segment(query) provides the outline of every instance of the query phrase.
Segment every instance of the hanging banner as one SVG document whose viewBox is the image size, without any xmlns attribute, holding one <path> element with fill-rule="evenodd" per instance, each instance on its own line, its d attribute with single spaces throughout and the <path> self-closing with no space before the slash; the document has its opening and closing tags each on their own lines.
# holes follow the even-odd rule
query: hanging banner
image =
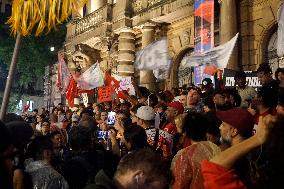
<svg viewBox="0 0 284 189">
<path fill-rule="evenodd" d="M 278 23 L 277 40 L 277 53 L 278 57 L 283 57 L 284 55 L 284 4 L 283 2 L 278 11 L 277 18 Z"/>
<path fill-rule="evenodd" d="M 203 52 L 210 49 L 215 46 L 214 45 L 214 0 L 195 0 L 194 3 L 194 20 L 195 32 L 195 36 L 194 40 L 195 46 L 194 50 L 196 54 Z M 214 81 L 214 77 L 209 75 L 205 73 L 202 72 L 205 68 L 204 64 L 199 66 L 198 65 L 194 67 L 194 84 L 197 85 L 201 83 L 202 79 L 206 78 L 210 78 Z"/>
<path fill-rule="evenodd" d="M 132 86 L 132 81 L 131 77 L 124 77 L 126 78 L 121 78 L 120 83 L 120 89 L 124 91 L 127 91 L 129 95 L 135 95 L 135 90 L 133 84 Z"/>
<path fill-rule="evenodd" d="M 112 86 L 108 86 L 104 87 L 99 87 L 98 90 L 98 101 L 101 102 L 107 102 L 112 100 Z"/>
<path fill-rule="evenodd" d="M 230 57 L 232 53 L 234 47 L 236 43 L 239 33 L 237 33 L 232 39 L 224 44 L 218 46 L 204 52 L 187 57 L 186 61 L 185 62 L 181 62 L 183 63 L 182 66 L 189 67 L 193 67 L 203 65 L 216 66 L 214 67 L 219 68 L 221 69 L 226 68 Z"/>
<path fill-rule="evenodd" d="M 150 44 L 146 47 L 136 53 L 136 57 L 134 65 L 136 69 L 141 70 L 152 70 L 154 71 L 154 75 L 157 79 L 158 80 L 163 80 L 168 78 L 169 77 L 169 73 L 170 67 L 172 62 L 168 52 L 168 45 L 167 38 L 163 38 L 161 39 L 156 41 Z"/>
<path fill-rule="evenodd" d="M 195 0 L 194 3 L 194 15 L 195 35 L 195 40 L 194 38 L 195 44 L 195 53 L 199 53 L 210 49 L 215 46 L 214 45 L 214 0 Z"/>
<path fill-rule="evenodd" d="M 104 82 L 103 74 L 99 66 L 99 64 L 98 62 L 94 64 L 83 73 L 80 75 L 77 81 L 78 88 L 82 90 L 90 90 L 101 86 L 105 83 Z"/>
<path fill-rule="evenodd" d="M 69 85 L 69 83 L 72 77 L 71 73 L 69 71 L 64 59 L 64 57 L 63 55 L 59 55 L 58 58 L 58 73 L 57 82 L 57 86 L 59 89 L 61 93 L 61 94 L 65 94 Z"/>
<path fill-rule="evenodd" d="M 235 70 L 227 69 L 225 67 L 224 71 L 223 80 L 224 78 L 225 87 L 235 87 L 235 82 L 234 77 L 236 72 Z M 261 87 L 261 85 L 258 79 L 256 72 L 250 71 L 245 71 L 246 75 L 246 82 L 248 86 L 255 87 Z"/>
</svg>

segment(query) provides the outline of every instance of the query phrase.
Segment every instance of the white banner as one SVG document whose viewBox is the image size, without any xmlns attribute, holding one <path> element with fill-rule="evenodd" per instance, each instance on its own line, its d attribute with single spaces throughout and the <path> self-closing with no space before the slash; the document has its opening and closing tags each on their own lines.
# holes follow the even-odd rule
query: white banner
<svg viewBox="0 0 284 189">
<path fill-rule="evenodd" d="M 141 70 L 153 70 L 154 72 L 155 77 L 160 80 L 163 79 L 167 79 L 169 74 L 168 73 L 170 68 L 171 62 L 171 60 L 168 54 L 168 47 L 167 38 L 161 38 L 163 39 L 154 42 L 149 45 L 136 53 L 136 57 L 134 65 L 136 69 Z"/>
<path fill-rule="evenodd" d="M 277 18 L 278 23 L 277 40 L 277 53 L 278 57 L 280 57 L 284 56 L 284 2 L 280 7 L 278 11 Z"/>
<path fill-rule="evenodd" d="M 213 48 L 209 50 L 203 52 L 199 54 L 197 54 L 187 57 L 186 61 L 182 62 L 184 63 L 180 65 L 182 66 L 185 67 L 193 67 L 197 66 L 206 65 L 214 66 L 221 69 L 226 68 L 227 65 L 232 52 L 238 37 L 239 33 L 237 33 L 232 39 L 224 44 Z"/>
<path fill-rule="evenodd" d="M 80 76 L 77 81 L 78 88 L 82 90 L 90 90 L 98 87 L 103 86 L 104 82 L 104 79 L 103 74 L 99 66 L 99 64 L 98 62 L 94 64 L 82 74 Z"/>
<path fill-rule="evenodd" d="M 135 95 L 135 90 L 133 84 L 132 86 L 132 81 L 131 77 L 124 77 L 126 78 L 122 78 L 120 81 L 120 89 L 123 90 L 128 91 L 129 95 Z"/>
</svg>

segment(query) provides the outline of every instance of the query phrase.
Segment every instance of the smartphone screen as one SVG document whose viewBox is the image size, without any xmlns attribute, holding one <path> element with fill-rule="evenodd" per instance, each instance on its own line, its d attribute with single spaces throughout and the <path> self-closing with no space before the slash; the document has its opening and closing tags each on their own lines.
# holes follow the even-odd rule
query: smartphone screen
<svg viewBox="0 0 284 189">
<path fill-rule="evenodd" d="M 116 113 L 114 112 L 109 112 L 108 115 L 107 120 L 107 124 L 110 125 L 114 125 L 116 117 Z"/>
<path fill-rule="evenodd" d="M 108 139 L 110 135 L 110 131 L 98 131 L 97 134 L 97 138 L 100 139 L 104 139 L 104 140 Z"/>
</svg>

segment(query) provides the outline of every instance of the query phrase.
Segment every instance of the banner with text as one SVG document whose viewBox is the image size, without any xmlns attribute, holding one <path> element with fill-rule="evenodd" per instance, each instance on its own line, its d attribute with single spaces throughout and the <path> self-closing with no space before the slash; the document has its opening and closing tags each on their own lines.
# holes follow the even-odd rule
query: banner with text
<svg viewBox="0 0 284 189">
<path fill-rule="evenodd" d="M 107 102 L 112 100 L 112 86 L 108 86 L 104 87 L 99 87 L 98 90 L 98 101 L 101 102 Z"/>
<path fill-rule="evenodd" d="M 168 45 L 167 38 L 163 38 L 161 39 L 156 41 L 152 43 L 136 53 L 136 57 L 134 65 L 136 69 L 141 70 L 153 70 L 154 72 L 155 77 L 159 80 L 167 79 L 169 75 L 169 70 L 172 62 L 170 57 L 168 53 Z"/>
<path fill-rule="evenodd" d="M 221 69 L 226 68 L 230 57 L 237 40 L 239 33 L 237 33 L 232 39 L 224 44 L 221 45 L 201 53 L 192 55 L 188 57 L 187 57 L 186 61 L 182 62 L 184 64 L 181 66 L 189 67 L 193 67 L 197 66 L 204 65 L 214 66 Z"/>
<path fill-rule="evenodd" d="M 277 18 L 278 23 L 277 40 L 277 53 L 278 57 L 280 57 L 284 56 L 284 4 L 283 2 L 278 11 Z"/>
<path fill-rule="evenodd" d="M 235 82 L 234 77 L 236 72 L 235 70 L 227 69 L 225 68 L 224 70 L 223 77 L 225 85 L 225 87 L 233 87 L 235 86 Z M 248 86 L 255 87 L 259 87 L 261 86 L 257 76 L 256 73 L 257 72 L 249 71 L 245 71 L 246 75 L 246 81 Z"/>
</svg>

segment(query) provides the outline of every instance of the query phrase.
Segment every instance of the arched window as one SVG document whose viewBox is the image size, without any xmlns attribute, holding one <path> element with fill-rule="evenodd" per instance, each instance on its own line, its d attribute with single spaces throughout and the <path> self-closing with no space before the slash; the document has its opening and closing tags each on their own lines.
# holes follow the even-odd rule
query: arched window
<svg viewBox="0 0 284 189">
<path fill-rule="evenodd" d="M 265 55 L 265 62 L 269 63 L 269 64 L 271 68 L 273 73 L 275 73 L 276 70 L 279 66 L 279 59 L 277 55 L 277 31 L 274 31 L 270 38 L 268 42 L 268 44 L 266 48 Z"/>
</svg>

